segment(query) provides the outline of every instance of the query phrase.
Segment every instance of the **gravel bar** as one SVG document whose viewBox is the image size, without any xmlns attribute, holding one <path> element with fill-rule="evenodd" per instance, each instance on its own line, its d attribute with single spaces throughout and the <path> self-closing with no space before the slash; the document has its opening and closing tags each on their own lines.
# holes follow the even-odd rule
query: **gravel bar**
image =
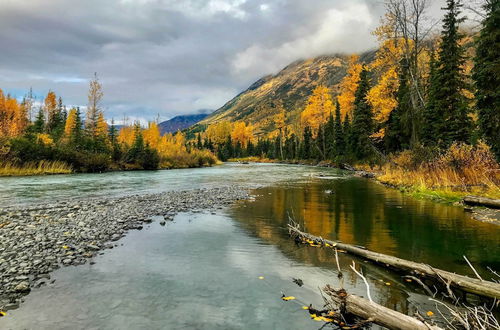
<svg viewBox="0 0 500 330">
<path fill-rule="evenodd" d="M 29 293 L 32 288 L 36 288 L 51 282 L 50 273 L 62 266 L 75 266 L 90 262 L 92 257 L 102 250 L 115 247 L 117 241 L 125 235 L 129 229 L 142 230 L 144 223 L 153 222 L 152 217 L 161 216 L 158 220 L 162 226 L 167 221 L 171 221 L 177 213 L 193 211 L 214 211 L 234 202 L 249 197 L 247 189 L 233 186 L 227 187 L 169 192 L 146 195 L 137 195 L 115 198 L 77 200 L 56 202 L 48 204 L 17 207 L 0 208 L 0 311 L 18 308 L 23 296 Z"/>
</svg>

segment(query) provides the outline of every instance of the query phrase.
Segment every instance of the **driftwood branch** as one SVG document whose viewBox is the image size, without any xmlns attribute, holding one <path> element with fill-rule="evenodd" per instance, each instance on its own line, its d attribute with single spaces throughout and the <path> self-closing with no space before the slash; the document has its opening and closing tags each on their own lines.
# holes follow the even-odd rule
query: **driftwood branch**
<svg viewBox="0 0 500 330">
<path fill-rule="evenodd" d="M 385 307 L 363 298 L 350 294 L 345 295 L 344 291 L 338 291 L 327 285 L 324 290 L 325 292 L 335 304 L 339 305 L 344 304 L 347 312 L 362 318 L 371 320 L 371 322 L 390 329 L 433 330 L 440 330 L 440 327 L 428 324 L 420 320 Z"/>
<path fill-rule="evenodd" d="M 492 199 L 483 197 L 473 196 L 465 196 L 463 199 L 463 203 L 469 205 L 483 206 L 493 208 L 499 208 L 500 210 L 500 199 Z"/>
<path fill-rule="evenodd" d="M 289 232 L 292 236 L 307 239 L 323 245 L 344 250 L 348 253 L 352 254 L 370 261 L 402 271 L 422 277 L 432 278 L 439 281 L 443 281 L 454 287 L 466 292 L 472 293 L 478 295 L 495 299 L 500 299 L 500 283 L 481 280 L 465 276 L 434 268 L 428 265 L 414 262 L 383 254 L 371 251 L 352 245 L 320 238 L 301 231 L 297 226 L 288 225 Z"/>
</svg>

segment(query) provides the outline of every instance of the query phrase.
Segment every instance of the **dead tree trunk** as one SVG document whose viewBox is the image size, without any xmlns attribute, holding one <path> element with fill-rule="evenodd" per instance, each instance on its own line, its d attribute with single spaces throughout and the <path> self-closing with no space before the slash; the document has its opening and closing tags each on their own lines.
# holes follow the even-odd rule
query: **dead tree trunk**
<svg viewBox="0 0 500 330">
<path fill-rule="evenodd" d="M 367 249 L 344 243 L 328 240 L 308 234 L 289 224 L 288 226 L 290 235 L 297 237 L 304 238 L 318 244 L 325 246 L 344 250 L 349 253 L 387 267 L 391 267 L 398 270 L 424 277 L 432 278 L 439 282 L 443 282 L 450 286 L 457 288 L 464 291 L 478 295 L 495 299 L 500 299 L 500 284 L 493 282 L 476 279 L 434 268 L 426 264 L 418 263 L 383 254 L 367 250 Z"/>
<path fill-rule="evenodd" d="M 420 320 L 385 307 L 363 298 L 350 294 L 344 296 L 328 285 L 322 290 L 330 297 L 332 303 L 338 306 L 344 305 L 343 306 L 346 312 L 357 316 L 363 319 L 372 321 L 371 322 L 390 329 L 413 330 L 443 330 L 440 327 L 428 324 Z"/>
<path fill-rule="evenodd" d="M 468 205 L 486 206 L 487 207 L 500 209 L 500 199 L 493 199 L 475 196 L 466 196 L 463 198 L 463 202 Z"/>
</svg>

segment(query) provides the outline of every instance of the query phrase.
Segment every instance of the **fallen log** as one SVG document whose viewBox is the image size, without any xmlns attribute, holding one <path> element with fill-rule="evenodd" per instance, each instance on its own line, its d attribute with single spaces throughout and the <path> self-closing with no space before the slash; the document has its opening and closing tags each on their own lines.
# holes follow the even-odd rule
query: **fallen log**
<svg viewBox="0 0 500 330">
<path fill-rule="evenodd" d="M 463 203 L 469 205 L 479 206 L 483 206 L 491 208 L 496 208 L 500 209 L 500 199 L 492 199 L 483 197 L 475 196 L 465 196 L 463 199 Z"/>
<path fill-rule="evenodd" d="M 500 299 L 500 283 L 498 283 L 472 278 L 431 267 L 430 265 L 414 262 L 399 258 L 371 251 L 361 247 L 343 243 L 324 239 L 301 231 L 295 226 L 288 224 L 289 234 L 294 237 L 298 237 L 326 247 L 341 249 L 351 254 L 373 262 L 412 274 L 433 279 L 452 287 L 474 294 L 495 299 Z"/>
<path fill-rule="evenodd" d="M 440 327 L 426 323 L 423 321 L 385 307 L 376 303 L 352 294 L 348 294 L 343 290 L 335 290 L 328 285 L 322 290 L 331 298 L 330 304 L 332 303 L 338 306 L 345 310 L 345 312 L 352 314 L 376 324 L 390 329 L 411 330 L 443 330 Z"/>
</svg>

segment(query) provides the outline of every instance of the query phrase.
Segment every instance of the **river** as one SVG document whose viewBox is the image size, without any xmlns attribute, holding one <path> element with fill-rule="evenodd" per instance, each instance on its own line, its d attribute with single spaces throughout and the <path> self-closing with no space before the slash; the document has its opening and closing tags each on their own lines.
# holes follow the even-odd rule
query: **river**
<svg viewBox="0 0 500 330">
<path fill-rule="evenodd" d="M 123 172 L 14 178 L 0 178 L 0 205 L 23 205 L 65 199 L 95 198 L 234 185 L 242 185 L 250 188 L 254 197 L 217 212 L 182 213 L 164 227 L 155 222 L 141 231 L 132 231 L 118 242 L 120 246 L 97 256 L 94 264 L 62 268 L 53 273 L 54 283 L 31 291 L 19 309 L 10 311 L 0 321 L 0 328 L 4 329 L 318 329 L 322 323 L 311 320 L 301 306 L 311 304 L 319 308 L 322 302 L 318 288 L 328 283 L 338 286 L 336 265 L 331 251 L 305 246 L 297 246 L 287 237 L 285 227 L 289 216 L 302 223 L 307 231 L 315 235 L 364 246 L 372 250 L 432 265 L 444 269 L 468 275 L 472 275 L 462 256 L 466 255 L 482 275 L 489 278 L 487 268 L 500 269 L 500 226 L 476 221 L 461 208 L 412 198 L 367 179 L 354 177 L 347 172 L 335 169 L 301 166 L 265 164 L 227 164 L 210 168 L 147 172 Z M 417 309 L 424 312 L 436 309 L 417 285 L 403 281 L 399 275 L 357 260 L 368 280 L 374 300 L 388 307 L 411 314 Z M 365 284 L 348 267 L 353 260 L 341 253 L 340 263 L 344 271 L 344 286 L 350 292 L 366 296 Z M 280 299 L 282 293 L 294 296 L 298 299 L 285 302 Z M 293 277 L 302 279 L 305 285 L 301 288 L 292 282 Z"/>
</svg>

